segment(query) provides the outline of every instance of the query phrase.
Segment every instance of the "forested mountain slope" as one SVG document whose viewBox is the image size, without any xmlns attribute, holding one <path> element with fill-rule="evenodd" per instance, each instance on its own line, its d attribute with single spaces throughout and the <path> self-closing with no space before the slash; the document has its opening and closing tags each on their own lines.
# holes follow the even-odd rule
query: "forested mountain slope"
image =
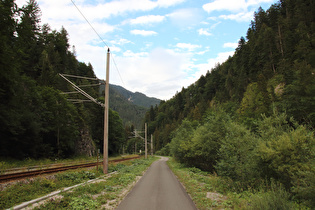
<svg viewBox="0 0 315 210">
<path fill-rule="evenodd" d="M 146 95 L 139 92 L 132 92 L 118 85 L 111 85 L 111 87 L 117 91 L 122 95 L 129 101 L 138 106 L 144 107 L 146 108 L 150 108 L 150 106 L 154 106 L 159 104 L 160 103 L 160 99 L 155 98 L 146 96 Z"/>
<path fill-rule="evenodd" d="M 259 8 L 254 17 L 247 32 L 246 38 L 241 37 L 234 55 L 225 62 L 216 66 L 187 88 L 184 88 L 170 100 L 161 102 L 159 106 L 151 109 L 146 113 L 145 120 L 149 126 L 149 133 L 154 135 L 155 148 L 161 154 L 173 156 L 176 160 L 186 165 L 215 173 L 224 179 L 234 191 L 240 192 L 257 193 L 257 209 L 292 209 L 315 208 L 314 194 L 315 184 L 315 139 L 314 135 L 315 115 L 315 2 L 311 0 L 282 0 L 265 11 Z"/>
<path fill-rule="evenodd" d="M 134 93 L 120 86 L 116 85 L 110 84 L 109 97 L 109 104 L 110 108 L 119 113 L 119 115 L 122 119 L 124 125 L 129 126 L 133 125 L 138 129 L 143 126 L 143 118 L 146 112 L 149 110 L 150 106 L 155 106 L 159 104 L 160 100 L 155 98 L 149 97 L 141 93 L 137 92 Z M 100 88 L 100 92 L 104 92 L 104 84 Z"/>
<path fill-rule="evenodd" d="M 128 98 L 121 94 L 121 93 L 115 86 L 111 85 L 110 84 L 109 97 L 109 104 L 110 108 L 118 112 L 123 121 L 124 126 L 129 126 L 133 125 L 138 128 L 141 128 L 143 122 L 143 117 L 148 109 L 148 108 L 143 107 L 135 104 L 128 100 Z"/>
<path fill-rule="evenodd" d="M 62 94 L 66 92 L 73 92 L 74 90 L 58 73 L 96 78 L 91 64 L 80 63 L 76 58 L 74 48 L 69 47 L 67 30 L 63 28 L 59 31 L 51 30 L 48 24 L 40 25 L 40 9 L 36 1 L 32 0 L 20 9 L 15 5 L 14 0 L 2 0 L 0 4 L 0 105 L 0 156 L 18 158 L 42 158 L 67 157 L 82 153 L 91 155 L 99 147 L 102 151 L 104 113 L 102 107 L 92 102 L 76 103 L 77 99 L 86 100 L 81 94 Z M 124 129 L 122 121 L 117 112 L 110 110 L 109 117 L 110 124 L 109 133 L 109 153 L 117 153 L 121 148 L 124 140 Z M 100 101 L 104 100 L 99 94 L 99 86 L 87 86 L 95 83 L 96 81 L 78 78 L 69 79 L 76 84 L 81 85 L 83 90 Z"/>
<path fill-rule="evenodd" d="M 314 81 L 315 55 L 315 5 L 313 1 L 307 0 L 285 0 L 273 5 L 266 11 L 260 8 L 255 12 L 254 17 L 247 32 L 246 38 L 241 37 L 234 55 L 225 62 L 217 66 L 209 71 L 197 81 L 177 94 L 170 100 L 162 102 L 159 107 L 147 112 L 145 121 L 149 123 L 150 134 L 154 134 L 156 141 L 155 145 L 158 150 L 171 141 L 171 132 L 175 130 L 185 118 L 192 120 L 201 120 L 208 109 L 220 106 L 239 120 L 249 126 L 263 114 L 270 116 L 275 108 L 280 112 L 286 112 L 289 117 L 293 117 L 300 123 L 314 127 L 315 119 L 315 85 Z"/>
</svg>

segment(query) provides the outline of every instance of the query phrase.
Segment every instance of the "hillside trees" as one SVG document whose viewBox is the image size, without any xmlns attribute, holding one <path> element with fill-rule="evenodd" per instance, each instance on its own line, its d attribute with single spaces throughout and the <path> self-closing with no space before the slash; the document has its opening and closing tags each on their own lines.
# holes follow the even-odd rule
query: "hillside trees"
<svg viewBox="0 0 315 210">
<path fill-rule="evenodd" d="M 314 184 L 313 176 L 315 167 L 314 160 L 315 142 L 314 133 L 285 114 L 280 114 L 275 112 L 269 117 L 263 116 L 262 119 L 256 121 L 257 126 L 257 130 L 251 130 L 239 122 L 235 121 L 221 109 L 217 109 L 207 113 L 203 124 L 200 124 L 196 121 L 183 120 L 179 128 L 175 131 L 172 139 L 168 146 L 172 156 L 182 163 L 192 167 L 196 167 L 208 171 L 214 172 L 218 175 L 234 181 L 234 187 L 238 190 L 242 190 L 252 188 L 266 187 L 274 182 L 282 186 L 296 198 L 308 205 L 314 207 L 312 196 Z"/>
<path fill-rule="evenodd" d="M 74 53 L 69 51 L 68 34 L 64 27 L 59 31 L 49 29 L 49 25 L 40 25 L 40 8 L 35 0 L 31 0 L 23 7 L 18 9 L 13 0 L 2 0 L 0 4 L 1 15 L 0 40 L 0 101 L 0 128 L 1 142 L 0 153 L 2 157 L 24 158 L 59 157 L 68 157 L 79 153 L 75 146 L 81 141 L 89 141 L 89 144 L 101 143 L 103 138 L 103 108 L 91 103 L 72 104 L 68 99 L 85 99 L 78 94 L 65 95 L 61 93 L 74 91 L 57 73 L 63 73 L 96 78 L 92 66 L 78 61 Z M 118 153 L 124 131 L 121 120 L 116 112 L 111 112 L 109 121 L 114 125 L 109 129 L 110 137 L 109 141 L 110 153 Z M 99 98 L 99 86 L 83 87 L 94 98 Z M 89 85 L 92 81 L 76 78 L 72 81 L 79 85 Z"/>
<path fill-rule="evenodd" d="M 256 127 L 255 123 L 263 114 L 270 116 L 274 108 L 293 117 L 301 124 L 314 128 L 314 90 L 315 84 L 314 71 L 315 65 L 314 61 L 315 45 L 314 2 L 309 0 L 289 1 L 284 0 L 273 5 L 266 11 L 260 8 L 255 13 L 245 38 L 241 37 L 234 55 L 221 64 L 218 64 L 194 83 L 178 92 L 173 98 L 160 104 L 155 111 L 154 120 L 146 117 L 145 121 L 149 122 L 150 132 L 153 132 L 156 139 L 157 149 L 160 149 L 172 140 L 164 136 L 167 127 L 176 129 L 180 126 L 183 119 L 202 121 L 207 110 L 218 106 L 222 108 L 232 116 L 236 117 L 241 122 L 252 128 Z"/>
<path fill-rule="evenodd" d="M 258 164 L 262 171 L 262 177 L 274 178 L 282 183 L 288 189 L 292 187 L 293 181 L 299 172 L 313 170 L 314 166 L 314 159 L 315 143 L 314 134 L 306 129 L 306 127 L 302 125 L 298 125 L 293 119 L 288 119 L 285 114 L 275 115 L 271 117 L 264 117 L 259 123 L 258 129 L 260 140 L 258 143 L 257 156 L 259 157 Z"/>
<path fill-rule="evenodd" d="M 154 132 L 156 148 L 164 154 L 168 152 L 179 161 L 187 165 L 214 172 L 228 179 L 232 179 L 239 190 L 250 188 L 266 187 L 274 182 L 283 187 L 292 197 L 314 209 L 314 203 L 311 197 L 314 193 L 314 162 L 315 158 L 314 133 L 315 69 L 314 59 L 315 48 L 314 21 L 315 7 L 313 1 L 307 0 L 292 1 L 282 0 L 265 11 L 261 8 L 255 13 L 245 38 L 241 37 L 234 55 L 221 64 L 218 64 L 193 84 L 183 89 L 172 98 L 160 104 L 154 112 L 155 119 L 145 119 L 151 126 L 150 132 Z M 169 136 L 164 136 L 167 129 Z"/>
</svg>

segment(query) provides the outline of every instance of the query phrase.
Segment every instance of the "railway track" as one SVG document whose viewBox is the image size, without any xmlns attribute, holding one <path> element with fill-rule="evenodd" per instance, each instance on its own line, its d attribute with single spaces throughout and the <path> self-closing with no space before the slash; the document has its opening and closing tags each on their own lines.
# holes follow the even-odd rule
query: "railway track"
<svg viewBox="0 0 315 210">
<path fill-rule="evenodd" d="M 48 174 L 53 173 L 64 171 L 72 169 L 84 168 L 91 167 L 95 167 L 98 165 L 102 165 L 103 161 L 98 161 L 100 162 L 94 162 L 78 164 L 63 166 L 54 167 L 48 168 L 38 169 L 34 169 L 30 171 L 24 171 L 20 172 L 10 173 L 1 174 L 0 177 L 0 183 L 6 182 L 14 180 L 27 178 L 36 176 L 44 174 Z M 115 163 L 139 158 L 141 156 L 136 156 L 138 157 L 133 157 L 120 159 L 110 160 L 109 163 Z"/>
</svg>

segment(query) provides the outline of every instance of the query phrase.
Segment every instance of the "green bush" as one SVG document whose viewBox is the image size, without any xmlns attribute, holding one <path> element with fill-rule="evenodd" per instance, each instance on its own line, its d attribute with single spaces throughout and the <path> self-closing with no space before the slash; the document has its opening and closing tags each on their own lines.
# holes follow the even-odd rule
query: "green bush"
<svg viewBox="0 0 315 210">
<path fill-rule="evenodd" d="M 204 120 L 204 124 L 199 126 L 197 122 L 191 122 L 187 120 L 184 120 L 179 128 L 174 132 L 174 136 L 171 141 L 170 146 L 170 151 L 171 155 L 175 157 L 179 161 L 190 166 L 194 166 L 207 171 L 214 171 L 215 164 L 218 159 L 218 153 L 222 139 L 225 137 L 226 131 L 226 124 L 230 119 L 227 114 L 220 110 L 216 110 L 208 113 Z"/>
<path fill-rule="evenodd" d="M 167 144 L 160 150 L 156 152 L 156 155 L 167 156 L 171 155 L 170 154 L 170 144 L 169 143 Z"/>
<path fill-rule="evenodd" d="M 171 154 L 178 161 L 190 167 L 195 167 L 207 171 L 215 171 L 221 176 L 233 181 L 231 187 L 238 192 L 254 189 L 265 186 L 267 190 L 271 180 L 275 180 L 283 185 L 295 201 L 302 202 L 312 208 L 315 206 L 314 198 L 315 180 L 314 176 L 315 168 L 315 142 L 314 133 L 292 119 L 289 119 L 286 114 L 279 114 L 275 112 L 272 116 L 268 117 L 263 115 L 261 120 L 255 121 L 255 129 L 251 130 L 238 122 L 234 121 L 225 113 L 219 110 L 208 113 L 202 125 L 197 124 L 184 119 L 179 128 L 173 133 L 173 137 L 169 145 Z M 263 199 L 273 199 L 275 192 L 269 192 L 262 195 Z"/>
<path fill-rule="evenodd" d="M 304 203 L 304 204 L 313 208 L 315 208 L 315 201 L 314 197 L 315 193 L 315 164 L 314 160 L 313 160 L 309 168 L 303 171 L 299 171 L 293 178 L 292 186 L 292 191 L 295 195 L 295 197 Z"/>
<path fill-rule="evenodd" d="M 191 140 L 193 136 L 194 132 L 194 128 L 192 123 L 191 122 L 187 120 L 183 120 L 182 124 L 181 125 L 174 133 L 174 137 L 171 141 L 169 145 L 170 149 L 170 154 L 176 158 L 178 160 L 183 163 L 188 163 L 189 161 L 186 155 L 191 149 Z"/>
<path fill-rule="evenodd" d="M 255 149 L 257 144 L 257 140 L 250 132 L 247 128 L 243 126 L 233 122 L 228 122 L 226 125 L 226 134 L 225 138 L 221 142 L 219 153 L 219 160 L 217 163 L 216 168 L 218 175 L 224 176 L 240 182 L 244 186 L 248 185 L 255 181 L 255 179 L 259 177 L 259 173 L 257 167 L 257 162 L 255 154 Z"/>
<path fill-rule="evenodd" d="M 258 167 L 262 168 L 262 176 L 278 180 L 288 189 L 294 186 L 293 180 L 302 172 L 307 171 L 314 167 L 315 151 L 315 140 L 313 132 L 307 130 L 305 126 L 298 125 L 292 120 L 290 120 L 295 127 L 295 129 L 287 125 L 289 124 L 285 119 L 285 115 L 265 118 L 261 121 L 261 125 L 259 129 L 261 135 L 259 144 L 258 146 L 257 155 L 259 159 Z"/>
<path fill-rule="evenodd" d="M 253 195 L 250 201 L 248 210 L 249 209 L 254 210 L 291 210 L 295 209 L 293 204 L 292 203 L 289 199 L 290 195 L 284 189 L 280 188 L 266 192 L 260 193 Z"/>
</svg>

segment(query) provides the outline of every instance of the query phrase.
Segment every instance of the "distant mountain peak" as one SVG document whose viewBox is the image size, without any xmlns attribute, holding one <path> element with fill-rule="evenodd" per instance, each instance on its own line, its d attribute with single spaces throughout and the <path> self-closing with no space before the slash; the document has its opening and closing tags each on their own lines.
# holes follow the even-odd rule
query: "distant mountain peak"
<svg viewBox="0 0 315 210">
<path fill-rule="evenodd" d="M 119 114 L 122 119 L 124 124 L 134 124 L 137 128 L 141 128 L 143 119 L 144 119 L 145 113 L 149 110 L 151 106 L 159 105 L 161 100 L 153 97 L 148 97 L 144 94 L 139 92 L 134 93 L 118 85 L 110 84 L 109 89 L 109 104 L 110 108 L 119 113 Z M 105 86 L 101 84 L 100 89 L 101 94 L 104 90 Z M 101 83 L 105 83 L 102 80 Z"/>
<path fill-rule="evenodd" d="M 161 100 L 153 97 L 149 97 L 144 94 L 140 92 L 132 92 L 118 85 L 116 85 L 110 84 L 110 88 L 112 88 L 119 92 L 121 95 L 125 97 L 128 101 L 133 103 L 133 104 L 147 108 L 149 108 L 152 106 L 159 105 L 159 104 Z"/>
</svg>

